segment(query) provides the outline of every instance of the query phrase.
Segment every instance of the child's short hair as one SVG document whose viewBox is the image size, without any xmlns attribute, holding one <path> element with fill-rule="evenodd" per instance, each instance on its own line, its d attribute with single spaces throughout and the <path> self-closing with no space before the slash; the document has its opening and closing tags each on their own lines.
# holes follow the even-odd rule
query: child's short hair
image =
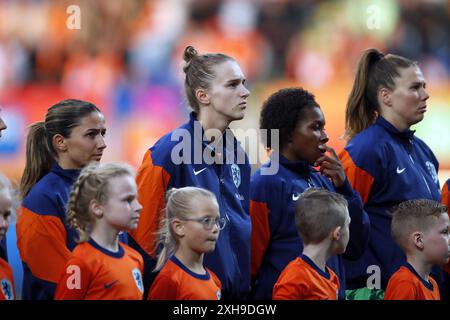
<svg viewBox="0 0 450 320">
<path fill-rule="evenodd" d="M 447 213 L 448 207 L 436 201 L 427 199 L 417 199 L 415 200 L 409 200 L 401 203 L 393 209 L 392 214 L 391 231 L 393 239 L 404 252 L 407 246 L 407 241 L 410 234 L 416 231 L 427 231 L 443 213 Z"/>
<path fill-rule="evenodd" d="M 333 229 L 339 226 L 343 227 L 347 218 L 347 200 L 341 195 L 324 189 L 310 188 L 305 191 L 298 199 L 295 212 L 295 216 L 296 226 L 300 236 L 305 244 L 318 243 L 324 240 L 330 233 Z"/>
<path fill-rule="evenodd" d="M 134 177 L 134 169 L 128 164 L 111 163 L 101 164 L 93 162 L 82 169 L 78 178 L 72 187 L 69 200 L 67 206 L 66 218 L 70 227 L 76 229 L 79 236 L 79 242 L 85 242 L 90 240 L 90 232 L 94 222 L 94 218 L 89 211 L 89 207 L 91 200 L 95 199 L 104 204 L 108 200 L 110 189 L 110 185 L 109 180 L 112 178 L 129 175 Z"/>
</svg>

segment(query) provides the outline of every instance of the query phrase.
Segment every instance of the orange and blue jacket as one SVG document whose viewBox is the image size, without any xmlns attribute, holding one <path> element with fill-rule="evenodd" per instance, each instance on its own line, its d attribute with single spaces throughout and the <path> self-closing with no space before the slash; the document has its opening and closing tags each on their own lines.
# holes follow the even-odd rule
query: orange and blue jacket
<svg viewBox="0 0 450 320">
<path fill-rule="evenodd" d="M 366 248 L 369 236 L 370 224 L 368 216 L 364 211 L 362 201 L 358 193 L 353 190 L 347 180 L 340 188 L 335 188 L 330 180 L 322 175 L 308 163 L 303 161 L 292 162 L 280 154 L 272 154 L 271 159 L 253 174 L 251 181 L 251 196 L 250 211 L 252 223 L 251 254 L 252 299 L 271 299 L 274 286 L 281 273 L 288 263 L 298 257 L 303 252 L 303 243 L 297 231 L 295 223 L 295 205 L 301 193 L 310 188 L 322 188 L 342 194 L 347 200 L 351 219 L 350 230 L 350 239 L 344 256 L 350 259 L 356 259 L 360 257 Z M 339 299 L 345 299 L 345 275 L 342 256 L 334 256 L 326 263 L 338 276 L 341 284 L 339 292 Z M 276 175 L 266 175 L 260 173 L 263 167 L 275 167 L 274 161 L 279 161 L 279 169 Z"/>
<path fill-rule="evenodd" d="M 401 132 L 380 115 L 374 124 L 351 139 L 340 155 L 347 176 L 353 188 L 359 192 L 364 202 L 364 207 L 370 218 L 371 228 L 368 248 L 360 259 L 356 261 L 345 261 L 347 284 L 350 289 L 365 287 L 367 280 L 371 275 L 367 273 L 368 267 L 374 265 L 379 267 L 381 272 L 381 289 L 385 289 L 391 275 L 406 261 L 405 255 L 393 240 L 391 234 L 392 207 L 404 201 L 415 199 L 429 199 L 441 202 L 441 195 L 437 173 L 439 166 L 438 161 L 428 146 L 421 140 L 414 135 L 414 131 L 408 130 Z M 435 268 L 435 280 L 439 279 L 442 271 Z"/>
<path fill-rule="evenodd" d="M 64 170 L 56 162 L 52 167 L 50 172 L 40 179 L 32 188 L 29 193 L 24 199 L 19 210 L 16 228 L 17 232 L 17 243 L 24 269 L 22 299 L 41 300 L 53 299 L 56 284 L 73 249 L 76 245 L 75 238 L 76 232 L 68 227 L 65 222 L 66 205 L 68 201 L 71 188 L 79 174 L 80 170 Z"/>
<path fill-rule="evenodd" d="M 139 200 L 143 207 L 139 224 L 136 230 L 130 234 L 129 244 L 143 255 L 145 267 L 144 272 L 144 285 L 147 291 L 156 274 L 150 272 L 155 263 L 155 248 L 156 242 L 155 233 L 158 229 L 165 205 L 165 194 L 168 189 L 190 186 L 200 187 L 208 190 L 215 194 L 220 208 L 220 216 L 227 218 L 227 224 L 221 232 L 214 252 L 205 255 L 204 264 L 217 275 L 222 284 L 222 298 L 227 299 L 244 299 L 250 290 L 250 247 L 251 225 L 249 213 L 249 187 L 251 170 L 246 153 L 229 129 L 222 135 L 223 148 L 212 148 L 208 142 L 204 140 L 204 132 L 194 113 L 191 113 L 189 122 L 162 137 L 156 144 L 147 151 L 136 177 L 138 188 Z M 215 157 L 220 157 L 222 161 L 214 161 Z"/>
<path fill-rule="evenodd" d="M 80 173 L 80 169 L 63 169 L 55 162 L 49 173 L 42 177 L 32 188 L 29 193 L 23 200 L 19 209 L 16 228 L 17 236 L 17 244 L 24 269 L 23 280 L 22 298 L 33 300 L 52 300 L 58 280 L 72 251 L 76 247 L 77 232 L 66 224 L 66 207 L 72 186 Z M 125 233 L 120 238 L 122 242 L 127 242 Z"/>
</svg>

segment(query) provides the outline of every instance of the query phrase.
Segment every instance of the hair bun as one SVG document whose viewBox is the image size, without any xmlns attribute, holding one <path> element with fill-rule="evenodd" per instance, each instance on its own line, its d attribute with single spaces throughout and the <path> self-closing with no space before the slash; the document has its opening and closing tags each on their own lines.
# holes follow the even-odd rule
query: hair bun
<svg viewBox="0 0 450 320">
<path fill-rule="evenodd" d="M 188 64 L 196 55 L 197 57 L 198 53 L 196 49 L 192 46 L 187 46 L 184 51 L 183 57 L 184 61 L 186 61 Z"/>
<path fill-rule="evenodd" d="M 197 50 L 192 46 L 187 46 L 184 51 L 183 58 L 185 62 L 185 64 L 183 67 L 183 71 L 186 72 L 189 67 L 190 66 L 192 61 L 198 54 Z"/>
</svg>

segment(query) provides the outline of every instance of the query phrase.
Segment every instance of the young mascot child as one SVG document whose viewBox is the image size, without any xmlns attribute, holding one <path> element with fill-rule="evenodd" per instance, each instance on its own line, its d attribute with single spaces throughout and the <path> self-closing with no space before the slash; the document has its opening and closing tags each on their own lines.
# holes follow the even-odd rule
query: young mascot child
<svg viewBox="0 0 450 320">
<path fill-rule="evenodd" d="M 132 299 L 139 300 L 143 298 L 143 289 L 142 276 L 143 264 L 142 257 L 133 249 L 124 244 L 119 242 L 119 232 L 136 229 L 142 207 L 137 200 L 137 188 L 132 170 L 128 166 L 119 164 L 107 164 L 101 165 L 91 164 L 83 169 L 73 187 L 70 197 L 67 210 L 67 222 L 78 231 L 79 243 L 72 253 L 56 289 L 55 299 L 84 300 L 119 300 Z"/>
<path fill-rule="evenodd" d="M 440 293 L 436 281 L 429 275 L 433 266 L 438 265 L 442 266 L 448 262 L 450 249 L 449 222 L 449 218 L 447 212 L 447 207 L 436 201 L 424 199 L 404 201 L 393 210 L 392 227 L 392 234 L 393 238 L 406 255 L 406 263 L 397 270 L 389 280 L 384 299 L 387 300 L 440 300 Z"/>
<path fill-rule="evenodd" d="M 336 274 L 326 265 L 326 261 L 332 256 L 344 253 L 349 240 L 349 230 L 350 218 L 345 198 L 341 195 L 324 189 L 307 189 L 300 197 L 296 206 L 295 215 L 296 227 L 304 243 L 302 255 L 289 263 L 283 271 L 273 289 L 273 300 L 337 300 L 339 287 L 339 280 Z"/>
<path fill-rule="evenodd" d="M 13 197 L 11 188 L 10 183 L 6 177 L 0 174 L 0 242 L 4 239 L 9 226 L 9 218 L 12 212 L 12 201 Z M 11 267 L 5 259 L 0 256 L 0 300 L 15 300 L 13 273 Z"/>
<path fill-rule="evenodd" d="M 160 233 L 162 247 L 155 270 L 161 270 L 150 289 L 149 299 L 162 300 L 221 300 L 221 282 L 213 272 L 204 266 L 203 260 L 205 254 L 213 252 L 220 232 L 225 226 L 226 222 L 225 218 L 220 217 L 218 204 L 214 194 L 204 189 L 195 187 L 186 187 L 178 189 L 170 189 L 167 195 L 166 215 Z"/>
</svg>

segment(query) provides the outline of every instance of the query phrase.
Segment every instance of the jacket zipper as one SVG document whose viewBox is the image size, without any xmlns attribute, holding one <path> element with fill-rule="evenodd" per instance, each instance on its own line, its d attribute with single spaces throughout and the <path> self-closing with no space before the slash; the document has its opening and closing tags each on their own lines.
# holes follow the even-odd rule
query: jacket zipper
<svg viewBox="0 0 450 320">
<path fill-rule="evenodd" d="M 431 199 L 434 199 L 430 188 L 428 183 L 427 182 L 425 177 L 422 172 L 422 168 L 418 168 L 418 170 L 423 180 L 424 181 L 430 195 Z M 411 153 L 413 151 L 409 152 L 408 150 L 408 153 L 409 157 L 414 165 L 415 165 L 415 163 Z M 413 147 L 413 143 L 411 140 L 410 142 L 411 146 L 411 151 Z"/>
</svg>

